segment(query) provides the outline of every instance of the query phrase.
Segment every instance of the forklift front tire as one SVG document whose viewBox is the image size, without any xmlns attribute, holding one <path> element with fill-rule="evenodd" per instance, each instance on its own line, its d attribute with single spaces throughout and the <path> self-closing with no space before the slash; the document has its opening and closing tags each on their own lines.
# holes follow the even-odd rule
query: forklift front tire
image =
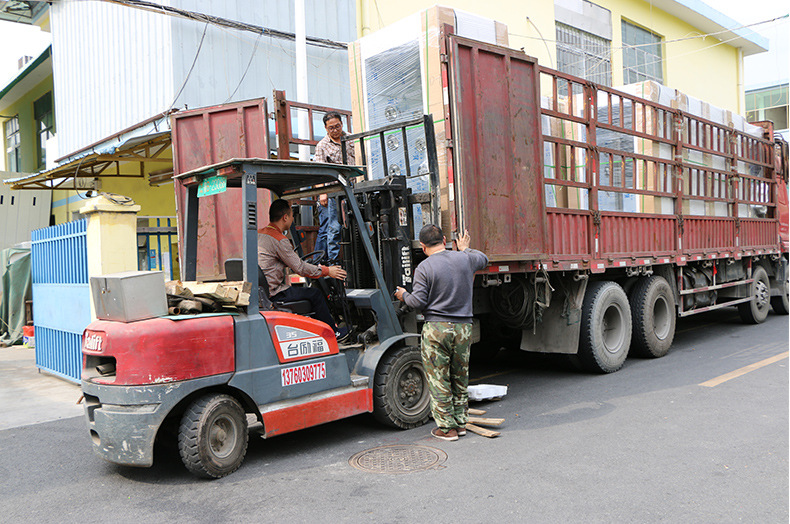
<svg viewBox="0 0 790 524">
<path fill-rule="evenodd" d="M 429 418 L 430 408 L 430 395 L 419 349 L 414 347 L 400 347 L 389 352 L 384 356 L 377 369 L 374 382 L 374 417 L 380 422 L 387 425 L 403 429 L 411 429 L 425 424 Z"/>
<path fill-rule="evenodd" d="M 245 456 L 248 442 L 248 429 L 244 410 L 236 399 L 226 394 L 210 394 L 199 398 L 192 403 L 183 414 L 179 428 L 178 440 L 180 455 L 185 466 L 194 475 L 204 478 L 219 478 L 227 475 L 239 468 Z"/>
</svg>

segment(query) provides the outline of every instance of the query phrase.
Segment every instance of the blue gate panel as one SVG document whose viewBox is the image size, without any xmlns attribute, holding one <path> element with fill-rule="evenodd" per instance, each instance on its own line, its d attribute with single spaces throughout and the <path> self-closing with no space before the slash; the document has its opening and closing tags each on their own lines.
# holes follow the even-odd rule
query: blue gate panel
<svg viewBox="0 0 790 524">
<path fill-rule="evenodd" d="M 33 312 L 36 328 L 43 327 L 72 333 L 81 334 L 85 327 L 91 322 L 90 289 L 88 284 L 33 284 Z"/>
<path fill-rule="evenodd" d="M 37 366 L 69 380 L 79 382 L 81 371 L 81 333 L 91 320 L 90 295 L 87 261 L 87 220 L 81 220 L 32 231 L 31 265 L 33 288 L 33 311 L 36 341 L 36 362 Z"/>
<path fill-rule="evenodd" d="M 77 334 L 36 326 L 35 331 L 36 346 L 35 353 L 37 367 L 59 376 L 72 382 L 79 383 L 81 374 L 82 361 L 81 356 L 81 334 Z"/>
</svg>

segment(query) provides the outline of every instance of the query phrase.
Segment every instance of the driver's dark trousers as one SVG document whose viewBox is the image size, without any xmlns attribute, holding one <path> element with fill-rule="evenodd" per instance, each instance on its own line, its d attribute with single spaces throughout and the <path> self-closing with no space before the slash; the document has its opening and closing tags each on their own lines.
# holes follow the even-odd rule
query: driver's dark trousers
<svg viewBox="0 0 790 524">
<path fill-rule="evenodd" d="M 288 287 L 288 288 L 271 297 L 272 302 L 291 302 L 301 300 L 307 300 L 311 303 L 312 309 L 315 313 L 315 318 L 326 323 L 332 328 L 333 332 L 339 331 L 330 312 L 325 298 L 319 289 L 312 287 Z"/>
</svg>

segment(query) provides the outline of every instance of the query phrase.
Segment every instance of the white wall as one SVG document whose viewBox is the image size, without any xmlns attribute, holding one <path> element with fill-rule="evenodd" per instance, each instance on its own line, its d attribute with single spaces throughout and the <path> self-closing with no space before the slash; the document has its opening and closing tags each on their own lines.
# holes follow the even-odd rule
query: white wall
<svg viewBox="0 0 790 524">
<path fill-rule="evenodd" d="M 172 101 L 172 62 L 169 18 L 162 15 L 102 2 L 65 1 L 52 3 L 51 8 L 52 47 L 55 105 L 59 144 L 59 158 L 146 119 L 167 108 Z"/>
<path fill-rule="evenodd" d="M 0 183 L 0 250 L 11 247 L 18 243 L 31 240 L 31 230 L 49 226 L 52 192 L 48 190 L 12 190 L 4 184 Z M 20 173 L 0 172 L 0 178 L 19 177 Z"/>
<path fill-rule="evenodd" d="M 208 25 L 199 55 L 198 50 L 205 23 L 100 2 L 84 1 L 63 1 L 52 3 L 53 63 L 60 157 L 64 156 L 175 106 L 193 108 L 261 97 L 271 98 L 273 89 L 285 90 L 289 98 L 296 98 L 294 42 L 268 37 L 258 37 L 255 33 Z M 280 0 L 170 0 L 171 6 L 294 33 L 293 2 Z M 308 45 L 308 67 L 310 103 L 350 109 L 348 62 L 346 51 L 325 49 Z M 307 35 L 348 42 L 356 38 L 356 2 L 352 0 L 306 0 Z M 194 70 L 185 83 L 188 72 L 197 55 Z M 255 53 L 248 72 L 244 75 L 254 48 Z M 183 92 L 174 100 L 183 85 Z"/>
</svg>

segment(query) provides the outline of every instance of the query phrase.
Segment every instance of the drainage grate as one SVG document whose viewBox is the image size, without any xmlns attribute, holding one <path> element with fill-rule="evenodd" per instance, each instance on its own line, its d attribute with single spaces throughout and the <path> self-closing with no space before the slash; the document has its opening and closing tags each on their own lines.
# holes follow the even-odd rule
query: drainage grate
<svg viewBox="0 0 790 524">
<path fill-rule="evenodd" d="M 447 459 L 446 453 L 441 450 L 425 446 L 407 445 L 391 445 L 371 449 L 357 453 L 349 459 L 349 464 L 356 468 L 366 472 L 392 474 L 399 474 L 415 472 L 440 467 Z"/>
</svg>

